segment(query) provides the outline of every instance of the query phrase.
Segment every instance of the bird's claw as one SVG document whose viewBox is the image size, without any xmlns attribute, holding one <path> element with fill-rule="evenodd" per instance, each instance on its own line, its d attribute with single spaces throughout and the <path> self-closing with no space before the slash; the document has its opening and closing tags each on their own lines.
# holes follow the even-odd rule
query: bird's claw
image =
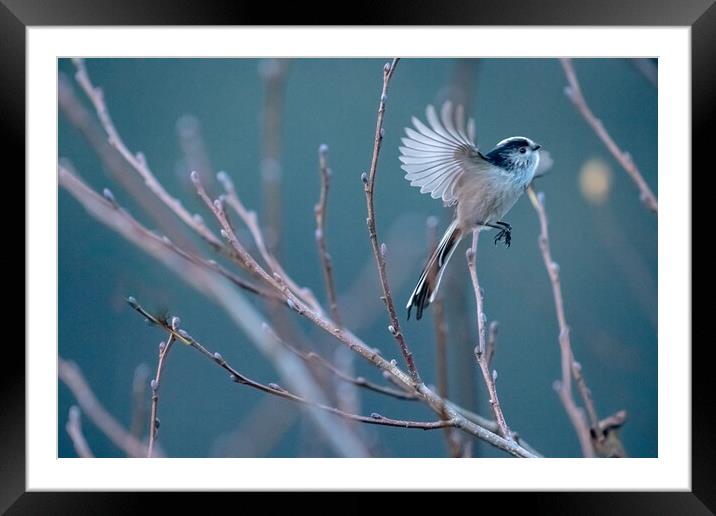
<svg viewBox="0 0 716 516">
<path fill-rule="evenodd" d="M 509 248 L 511 244 L 511 228 L 504 228 L 495 236 L 494 240 L 494 244 L 497 245 L 499 241 L 504 240 L 505 246 Z"/>
</svg>

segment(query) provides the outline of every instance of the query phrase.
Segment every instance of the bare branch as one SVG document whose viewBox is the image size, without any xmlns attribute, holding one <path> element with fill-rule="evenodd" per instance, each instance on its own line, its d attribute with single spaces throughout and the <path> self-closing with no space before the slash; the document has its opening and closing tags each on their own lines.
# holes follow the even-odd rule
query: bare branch
<svg viewBox="0 0 716 516">
<path fill-rule="evenodd" d="M 146 446 L 134 437 L 101 405 L 88 385 L 77 364 L 58 357 L 58 377 L 72 392 L 82 410 L 87 416 L 115 445 L 129 456 L 134 457 L 146 457 Z"/>
<path fill-rule="evenodd" d="M 368 214 L 367 221 L 371 246 L 376 261 L 385 304 L 388 311 L 390 322 L 389 330 L 397 342 L 408 368 L 412 381 L 417 384 L 421 381 L 412 356 L 401 330 L 387 276 L 385 255 L 386 251 L 385 243 L 379 246 L 377 236 L 375 217 L 374 201 L 375 181 L 379 155 L 383 138 L 383 122 L 386 106 L 388 86 L 399 59 L 395 57 L 391 62 L 385 63 L 384 70 L 382 91 L 378 111 L 372 158 L 369 172 L 364 177 L 364 189 L 366 196 Z"/>
<path fill-rule="evenodd" d="M 154 193 L 158 199 L 171 209 L 184 223 L 195 231 L 214 248 L 219 249 L 223 247 L 221 242 L 203 223 L 200 218 L 196 218 L 186 210 L 179 199 L 172 197 L 155 177 L 149 168 L 142 153 L 133 154 L 125 145 L 113 123 L 104 100 L 102 90 L 94 86 L 90 79 L 83 60 L 79 59 L 72 59 L 77 69 L 76 80 L 94 106 L 101 124 L 107 134 L 109 142 L 142 178 L 148 189 Z"/>
<path fill-rule="evenodd" d="M 417 400 L 415 393 L 391 388 L 373 383 L 362 377 L 355 377 L 348 375 L 339 369 L 333 364 L 317 353 L 312 351 L 306 353 L 298 349 L 280 338 L 266 325 L 264 329 L 269 332 L 289 350 L 307 362 L 312 363 L 316 363 L 332 373 L 340 379 L 356 386 L 382 394 L 399 399 L 408 400 Z"/>
<path fill-rule="evenodd" d="M 550 248 L 547 217 L 544 205 L 543 196 L 535 194 L 531 186 L 527 191 L 531 202 L 539 217 L 541 232 L 539 238 L 539 245 L 542 255 L 551 283 L 559 329 L 559 341 L 561 352 L 561 362 L 562 376 L 561 381 L 555 381 L 554 386 L 579 437 L 583 455 L 587 457 L 595 457 L 594 449 L 592 445 L 589 428 L 583 412 L 573 399 L 571 384 L 571 377 L 573 370 L 574 358 L 571 347 L 569 327 L 566 320 L 559 276 L 559 267 L 552 257 Z M 592 406 L 591 410 L 596 414 Z M 591 396 L 588 401 L 591 403 Z"/>
<path fill-rule="evenodd" d="M 159 357 L 155 377 L 151 383 L 152 394 L 151 403 L 151 412 L 150 423 L 149 442 L 148 446 L 147 457 L 153 457 L 153 450 L 159 427 L 158 411 L 159 391 L 162 372 L 168 355 L 175 340 L 174 334 L 170 333 L 166 342 L 162 341 L 159 346 Z M 174 316 L 171 325 L 175 328 L 179 325 Z"/>
<path fill-rule="evenodd" d="M 301 288 L 295 282 L 286 272 L 267 246 L 257 218 L 256 212 L 248 210 L 241 201 L 238 195 L 231 179 L 227 173 L 222 171 L 217 174 L 217 178 L 224 188 L 225 194 L 220 200 L 228 204 L 241 219 L 248 229 L 264 262 L 271 272 L 279 274 L 294 294 L 300 297 L 314 309 L 320 309 L 320 305 L 311 291 L 307 288 Z"/>
<path fill-rule="evenodd" d="M 327 210 L 327 203 L 330 181 L 331 172 L 328 166 L 328 146 L 324 144 L 319 147 L 319 165 L 321 180 L 320 198 L 314 209 L 316 220 L 316 227 L 315 238 L 317 244 L 323 272 L 325 285 L 331 316 L 336 325 L 340 327 L 342 324 L 337 302 L 337 299 L 333 274 L 333 268 L 331 256 L 328 252 L 325 237 L 325 225 Z"/>
<path fill-rule="evenodd" d="M 496 386 L 496 371 L 491 371 L 488 361 L 488 357 L 486 351 L 486 334 L 485 330 L 486 318 L 483 306 L 483 298 L 478 279 L 476 268 L 477 247 L 479 234 L 479 230 L 474 230 L 471 248 L 466 252 L 467 258 L 468 266 L 475 294 L 477 315 L 478 343 L 474 351 L 477 362 L 481 370 L 489 395 L 489 401 L 501 434 L 508 439 L 512 439 L 512 435 L 508 427 L 497 395 Z"/>
<path fill-rule="evenodd" d="M 74 405 L 69 408 L 68 420 L 65 428 L 73 443 L 75 450 L 80 458 L 93 458 L 94 455 L 89 446 L 82 431 L 81 424 L 81 413 L 80 408 Z"/>
<path fill-rule="evenodd" d="M 264 384 L 254 380 L 239 372 L 228 363 L 219 353 L 210 351 L 187 332 L 167 323 L 166 321 L 151 314 L 138 304 L 133 297 L 128 300 L 131 307 L 148 320 L 158 325 L 171 334 L 173 338 L 180 341 L 196 350 L 229 373 L 232 381 L 288 400 L 307 405 L 323 410 L 344 418 L 369 424 L 406 428 L 429 430 L 443 428 L 457 425 L 455 420 L 442 420 L 430 422 L 403 420 L 388 418 L 376 413 L 366 416 L 344 412 L 340 409 L 316 402 L 293 393 L 274 383 Z"/>
<path fill-rule="evenodd" d="M 595 116 L 589 107 L 582 93 L 573 64 L 571 59 L 563 58 L 560 60 L 568 82 L 565 93 L 607 148 L 628 174 L 639 190 L 641 200 L 649 210 L 656 214 L 658 210 L 657 199 L 629 154 L 623 151 L 616 143 L 609 134 L 600 119 Z"/>
<path fill-rule="evenodd" d="M 320 396 L 312 381 L 298 364 L 290 360 L 276 349 L 279 344 L 270 339 L 260 329 L 262 321 L 249 303 L 212 271 L 199 266 L 178 256 L 158 237 L 141 233 L 123 210 L 94 192 L 68 170 L 60 166 L 60 185 L 67 189 L 93 216 L 150 254 L 176 273 L 181 279 L 216 302 L 223 308 L 235 323 L 247 333 L 260 351 L 270 358 L 288 382 L 300 386 L 302 393 L 310 393 L 309 399 L 317 400 Z M 285 287 L 282 291 L 286 305 L 374 365 L 391 381 L 407 391 L 412 392 L 438 415 L 446 414 L 461 430 L 517 457 L 536 457 L 535 453 L 527 450 L 517 443 L 503 438 L 461 414 L 458 409 L 423 384 L 416 385 L 410 376 L 400 369 L 394 361 L 383 358 L 378 350 L 368 346 L 347 329 L 338 328 L 320 312 L 312 309 Z M 315 412 L 309 411 L 332 444 L 344 454 L 353 456 L 361 454 L 353 447 L 359 444 L 351 442 L 349 429 L 334 429 L 329 421 L 323 419 Z M 263 278 L 273 287 L 278 284 L 261 269 Z"/>
<path fill-rule="evenodd" d="M 163 203 L 157 203 L 154 194 L 147 189 L 141 176 L 135 173 L 134 169 L 108 140 L 107 134 L 102 126 L 98 122 L 94 112 L 89 110 L 77 96 L 71 79 L 61 72 L 58 76 L 58 106 L 65 119 L 74 126 L 97 156 L 103 165 L 102 170 L 120 185 L 151 219 L 154 225 L 171 238 L 190 251 L 196 251 L 196 245 L 187 235 L 184 226 Z"/>
<path fill-rule="evenodd" d="M 658 88 L 658 69 L 655 63 L 650 58 L 629 58 L 628 60 L 633 67 L 640 72 L 640 73 L 653 87 Z"/>
<path fill-rule="evenodd" d="M 59 184 L 65 188 L 96 218 L 152 256 L 175 273 L 178 277 L 213 301 L 224 310 L 234 324 L 246 333 L 257 349 L 269 359 L 289 385 L 310 399 L 321 400 L 323 396 L 320 389 L 301 361 L 291 355 L 281 346 L 270 339 L 260 329 L 263 320 L 256 310 L 227 279 L 210 270 L 186 260 L 176 254 L 159 238 L 153 235 L 149 237 L 138 230 L 132 219 L 127 217 L 126 212 L 93 191 L 66 168 L 59 167 Z M 368 456 L 368 450 L 351 432 L 350 428 L 321 412 L 308 408 L 308 413 L 322 434 L 341 456 Z M 292 303 L 301 303 L 297 298 L 292 297 Z M 144 446 L 140 456 L 147 455 Z"/>
</svg>

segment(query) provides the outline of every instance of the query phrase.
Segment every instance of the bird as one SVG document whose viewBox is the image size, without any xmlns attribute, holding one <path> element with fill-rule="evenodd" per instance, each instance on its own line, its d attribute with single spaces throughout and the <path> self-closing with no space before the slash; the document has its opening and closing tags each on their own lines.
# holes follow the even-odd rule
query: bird
<svg viewBox="0 0 716 516">
<path fill-rule="evenodd" d="M 475 143 L 475 124 L 472 118 L 465 122 L 464 108 L 459 105 L 454 108 L 452 102 L 447 101 L 442 105 L 439 115 L 433 104 L 426 107 L 427 125 L 414 116 L 411 120 L 414 128 L 406 126 L 399 157 L 407 180 L 423 194 L 428 193 L 435 199 L 442 199 L 445 206 L 454 206 L 454 217 L 423 269 L 406 305 L 408 320 L 413 307 L 417 308 L 416 319 L 420 320 L 425 309 L 434 301 L 445 267 L 462 238 L 474 230 L 499 229 L 494 239 L 495 245 L 502 240 L 506 247 L 510 247 L 512 226 L 503 219 L 534 179 L 539 166 L 541 145 L 526 137 L 514 136 L 506 138 L 484 155 Z"/>
</svg>

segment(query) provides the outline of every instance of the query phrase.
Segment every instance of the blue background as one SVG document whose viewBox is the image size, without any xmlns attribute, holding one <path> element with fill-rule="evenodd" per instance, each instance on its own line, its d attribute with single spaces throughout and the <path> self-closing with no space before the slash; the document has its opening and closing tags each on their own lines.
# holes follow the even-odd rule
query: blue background
<svg viewBox="0 0 716 516">
<path fill-rule="evenodd" d="M 451 212 L 406 183 L 398 159 L 400 139 L 413 114 L 423 119 L 425 106 L 462 91 L 476 121 L 479 147 L 486 151 L 506 136 L 526 135 L 550 150 L 555 166 L 536 186 L 545 192 L 554 258 L 558 262 L 574 353 L 581 363 L 601 418 L 625 408 L 630 416 L 621 434 L 629 456 L 652 457 L 657 455 L 657 218 L 641 205 L 636 188 L 564 95 L 565 77 L 557 59 L 487 59 L 476 61 L 405 59 L 399 63 L 390 88 L 375 197 L 379 238 L 389 243 L 388 269 L 397 303 L 402 307 L 426 258 L 426 217 L 437 214 L 442 232 Z M 387 319 L 380 303 L 365 223 L 366 209 L 360 174 L 369 168 L 384 59 L 305 59 L 289 61 L 281 133 L 283 232 L 280 245 L 282 261 L 293 278 L 326 299 L 315 243 L 313 206 L 318 197 L 317 148 L 329 144 L 332 175 L 327 233 L 344 319 L 365 340 L 400 362 L 399 351 L 385 329 Z M 265 382 L 280 381 L 274 369 L 214 305 L 130 244 L 91 218 L 70 195 L 59 192 L 59 354 L 78 363 L 100 401 L 127 426 L 132 416 L 132 378 L 139 363 L 154 368 L 162 332 L 147 326 L 123 301 L 130 294 L 149 307 L 179 315 L 187 330 L 250 376 Z M 188 114 L 198 118 L 212 169 L 229 172 L 245 205 L 261 213 L 261 115 L 264 93 L 257 59 L 95 59 L 86 61 L 93 82 L 103 89 L 113 119 L 130 150 L 143 152 L 156 177 L 188 206 L 208 217 L 190 188 L 176 129 L 177 120 Z M 560 375 L 558 332 L 550 286 L 537 245 L 538 221 L 526 197 L 505 218 L 514 226 L 512 248 L 494 247 L 485 234 L 480 244 L 479 267 L 488 318 L 501 323 L 494 367 L 499 371 L 498 390 L 508 423 L 545 456 L 580 456 L 579 442 L 551 385 Z M 333 453 L 295 405 L 231 383 L 214 365 L 180 346 L 170 356 L 160 392 L 161 446 L 170 456 L 329 456 Z M 616 141 L 630 154 L 657 193 L 657 90 L 626 59 L 575 60 L 584 95 Z M 489 415 L 483 384 L 470 349 L 475 345 L 474 301 L 461 248 L 450 264 L 450 276 L 442 286 L 450 318 L 449 352 L 452 399 Z M 153 228 L 132 197 L 113 182 L 81 135 L 59 114 L 59 157 L 70 159 L 80 175 L 97 190 L 110 186 L 117 200 Z M 446 456 L 443 433 L 364 426 L 361 430 L 378 455 L 405 457 Z M 433 327 L 429 311 L 423 321 L 405 323 L 403 328 L 425 382 L 435 383 Z M 429 420 L 435 417 L 425 406 L 361 392 L 362 413 Z M 589 202 L 579 188 L 580 170 L 589 159 L 599 159 L 612 173 L 609 194 L 604 203 Z M 60 456 L 76 456 L 63 425 L 74 396 L 60 383 L 58 433 Z M 97 456 L 123 456 L 85 417 L 84 430 Z M 338 345 L 296 317 L 308 340 L 329 355 Z M 505 456 L 499 451 L 475 441 L 475 456 Z M 357 373 L 381 382 L 380 375 L 361 361 L 356 361 Z M 73 63 L 61 59 L 58 71 L 73 80 Z M 466 293 L 467 304 L 454 301 Z"/>
</svg>

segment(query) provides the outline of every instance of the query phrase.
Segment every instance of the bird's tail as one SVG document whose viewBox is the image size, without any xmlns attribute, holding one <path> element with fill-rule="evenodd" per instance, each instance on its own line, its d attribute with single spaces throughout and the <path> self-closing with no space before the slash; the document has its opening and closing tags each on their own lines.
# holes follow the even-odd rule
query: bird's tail
<svg viewBox="0 0 716 516">
<path fill-rule="evenodd" d="M 424 309 L 427 308 L 434 299 L 440 283 L 440 281 L 446 265 L 462 237 L 462 232 L 458 226 L 457 221 L 455 219 L 447 229 L 438 245 L 430 257 L 420 276 L 416 286 L 409 299 L 406 307 L 408 311 L 408 318 L 409 320 L 412 307 L 415 306 L 417 310 L 416 319 L 420 321 Z"/>
</svg>

